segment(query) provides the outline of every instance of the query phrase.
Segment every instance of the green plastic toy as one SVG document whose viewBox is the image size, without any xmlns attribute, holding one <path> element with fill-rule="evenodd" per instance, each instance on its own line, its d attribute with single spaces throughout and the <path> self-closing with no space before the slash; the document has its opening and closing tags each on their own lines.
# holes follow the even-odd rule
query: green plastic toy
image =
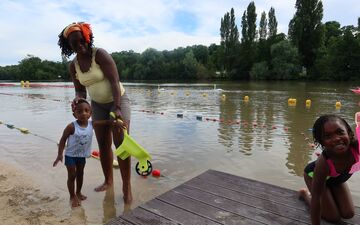
<svg viewBox="0 0 360 225">
<path fill-rule="evenodd" d="M 124 128 L 124 138 L 122 143 L 115 151 L 115 155 L 117 155 L 120 159 L 124 160 L 130 156 L 132 156 L 136 158 L 139 162 L 137 163 L 135 167 L 136 171 L 139 175 L 146 176 L 150 175 L 152 171 L 151 157 L 149 153 L 130 136 Z M 115 114 L 112 112 L 110 112 L 110 116 L 115 119 Z M 117 120 L 122 122 L 120 119 Z"/>
</svg>

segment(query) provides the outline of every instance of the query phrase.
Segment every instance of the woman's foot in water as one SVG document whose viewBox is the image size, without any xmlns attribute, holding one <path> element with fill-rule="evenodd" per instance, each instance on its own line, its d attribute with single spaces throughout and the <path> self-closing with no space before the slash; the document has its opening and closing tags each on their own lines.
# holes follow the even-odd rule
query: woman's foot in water
<svg viewBox="0 0 360 225">
<path fill-rule="evenodd" d="M 94 189 L 96 192 L 101 192 L 107 190 L 110 186 L 111 188 L 112 184 L 109 184 L 104 182 L 104 183 L 100 185 Z"/>
<path fill-rule="evenodd" d="M 127 186 L 123 186 L 123 196 L 124 202 L 125 204 L 129 204 L 132 203 L 133 198 L 132 197 L 131 185 Z"/>
<path fill-rule="evenodd" d="M 76 194 L 78 199 L 81 201 L 88 199 L 87 198 L 87 196 L 83 195 L 81 192 Z"/>
</svg>

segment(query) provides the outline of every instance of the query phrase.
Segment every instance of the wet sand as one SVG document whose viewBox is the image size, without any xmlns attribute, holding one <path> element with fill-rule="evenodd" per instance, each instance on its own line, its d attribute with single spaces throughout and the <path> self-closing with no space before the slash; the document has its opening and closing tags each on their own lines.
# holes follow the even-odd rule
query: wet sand
<svg viewBox="0 0 360 225">
<path fill-rule="evenodd" d="M 67 207 L 68 202 L 64 203 L 64 205 L 59 204 L 59 198 L 55 196 L 51 196 L 40 189 L 36 185 L 27 175 L 26 172 L 20 170 L 3 162 L 0 162 L 0 220 L 2 225 L 11 225 L 15 224 L 19 225 L 28 224 L 34 225 L 51 224 L 85 224 L 85 219 L 81 217 L 82 211 L 81 207 L 72 211 L 68 205 Z"/>
</svg>

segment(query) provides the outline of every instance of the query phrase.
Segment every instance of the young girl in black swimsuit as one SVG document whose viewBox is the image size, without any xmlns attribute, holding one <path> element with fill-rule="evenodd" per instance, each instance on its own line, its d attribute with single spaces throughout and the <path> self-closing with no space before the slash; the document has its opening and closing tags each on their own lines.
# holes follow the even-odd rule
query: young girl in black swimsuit
<svg viewBox="0 0 360 225">
<path fill-rule="evenodd" d="M 323 115 L 316 120 L 313 127 L 313 134 L 314 142 L 323 149 L 322 153 L 317 160 L 308 164 L 304 171 L 304 179 L 308 189 L 304 188 L 299 190 L 299 197 L 305 201 L 310 207 L 312 225 L 320 224 L 321 218 L 334 223 L 338 222 L 342 218 L 352 218 L 354 215 L 354 207 L 350 191 L 346 183 L 351 176 L 353 172 L 357 170 L 353 165 L 359 161 L 359 156 L 358 141 L 354 139 L 354 134 L 349 125 L 344 119 L 336 115 Z"/>
</svg>

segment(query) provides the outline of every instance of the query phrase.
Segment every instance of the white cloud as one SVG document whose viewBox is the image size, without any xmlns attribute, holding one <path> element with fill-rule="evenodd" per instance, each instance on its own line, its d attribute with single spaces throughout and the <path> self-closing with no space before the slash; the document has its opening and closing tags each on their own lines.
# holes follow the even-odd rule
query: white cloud
<svg viewBox="0 0 360 225">
<path fill-rule="evenodd" d="M 160 50 L 171 50 L 178 47 L 184 47 L 199 44 L 208 45 L 212 43 L 219 43 L 220 39 L 219 33 L 220 25 L 220 19 L 233 7 L 235 11 L 236 22 L 241 32 L 241 16 L 251 1 L 223 0 L 224 1 L 212 0 L 107 0 L 102 1 L 94 0 L 83 1 L 67 0 L 59 1 L 37 0 L 25 0 L 21 1 L 3 0 L 0 3 L 0 57 L 0 66 L 14 64 L 26 57 L 27 54 L 35 55 L 43 59 L 57 61 L 61 60 L 59 47 L 57 45 L 57 36 L 66 25 L 75 21 L 86 21 L 92 24 L 96 46 L 105 48 L 108 52 L 130 50 L 141 52 L 150 47 Z M 324 21 L 334 20 L 338 21 L 343 25 L 357 24 L 357 19 L 360 5 L 354 0 L 325 0 L 324 5 Z M 271 6 L 275 8 L 279 32 L 287 33 L 288 24 L 295 11 L 295 0 L 275 0 L 271 1 L 265 0 L 255 1 L 259 21 L 260 16 L 262 11 L 268 12 Z M 191 32 L 174 29 L 175 14 L 179 11 L 188 12 L 194 19 Z"/>
</svg>

